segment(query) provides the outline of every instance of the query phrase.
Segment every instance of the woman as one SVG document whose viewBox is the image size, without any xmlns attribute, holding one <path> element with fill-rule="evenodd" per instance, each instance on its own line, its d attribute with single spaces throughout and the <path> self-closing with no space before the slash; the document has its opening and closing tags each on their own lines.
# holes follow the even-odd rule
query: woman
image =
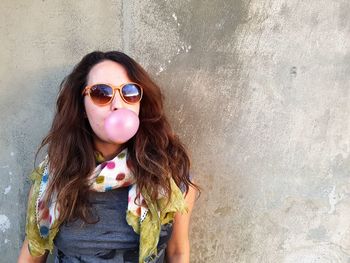
<svg viewBox="0 0 350 263">
<path fill-rule="evenodd" d="M 45 262 L 49 251 L 55 247 L 55 262 L 163 262 L 166 257 L 167 262 L 189 262 L 189 241 L 188 234 L 190 217 L 194 202 L 197 187 L 189 178 L 190 161 L 186 151 L 176 135 L 172 131 L 163 111 L 162 95 L 159 88 L 140 65 L 122 52 L 93 52 L 85 56 L 61 84 L 56 111 L 50 132 L 44 139 L 37 153 L 47 144 L 47 157 L 32 174 L 33 185 L 29 194 L 26 230 L 26 236 L 17 262 Z"/>
</svg>

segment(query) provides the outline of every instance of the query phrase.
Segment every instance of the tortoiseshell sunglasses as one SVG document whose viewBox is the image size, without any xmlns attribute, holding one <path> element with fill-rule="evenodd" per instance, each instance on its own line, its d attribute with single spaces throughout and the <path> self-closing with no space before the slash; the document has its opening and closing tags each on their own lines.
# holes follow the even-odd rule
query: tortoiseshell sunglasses
<svg viewBox="0 0 350 263">
<path fill-rule="evenodd" d="M 91 99 L 96 105 L 103 106 L 111 103 L 115 95 L 116 90 L 118 90 L 121 97 L 126 103 L 131 104 L 135 104 L 142 100 L 143 90 L 139 84 L 130 82 L 131 83 L 120 84 L 122 85 L 116 86 L 111 84 L 105 83 L 100 83 L 87 86 L 83 89 L 82 95 L 89 95 Z"/>
</svg>

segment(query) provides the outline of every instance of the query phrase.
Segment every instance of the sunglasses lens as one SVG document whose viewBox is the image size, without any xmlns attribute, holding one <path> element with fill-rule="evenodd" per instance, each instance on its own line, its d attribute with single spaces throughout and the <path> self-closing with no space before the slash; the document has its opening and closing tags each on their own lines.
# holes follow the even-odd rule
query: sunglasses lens
<svg viewBox="0 0 350 263">
<path fill-rule="evenodd" d="M 98 84 L 91 87 L 90 96 L 94 103 L 99 104 L 107 104 L 111 99 L 113 95 L 113 89 L 109 86 L 105 84 Z"/>
<path fill-rule="evenodd" d="M 124 98 L 128 103 L 136 103 L 140 101 L 141 99 L 142 94 L 141 87 L 135 84 L 127 84 L 125 85 L 124 85 L 121 91 Z"/>
</svg>

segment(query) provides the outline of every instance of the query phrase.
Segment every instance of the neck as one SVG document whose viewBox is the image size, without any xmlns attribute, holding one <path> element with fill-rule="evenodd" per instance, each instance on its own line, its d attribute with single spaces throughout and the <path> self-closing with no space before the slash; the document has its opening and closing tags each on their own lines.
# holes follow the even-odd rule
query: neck
<svg viewBox="0 0 350 263">
<path fill-rule="evenodd" d="M 116 144 L 103 141 L 97 138 L 94 138 L 94 148 L 102 154 L 105 160 L 110 160 L 112 159 L 120 153 L 124 148 L 122 144 Z"/>
</svg>

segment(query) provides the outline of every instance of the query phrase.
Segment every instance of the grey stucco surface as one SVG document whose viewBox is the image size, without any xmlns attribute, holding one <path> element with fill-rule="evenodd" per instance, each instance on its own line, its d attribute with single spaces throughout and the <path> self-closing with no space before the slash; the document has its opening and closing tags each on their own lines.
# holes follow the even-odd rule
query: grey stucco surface
<svg viewBox="0 0 350 263">
<path fill-rule="evenodd" d="M 0 115 L 1 119 L 0 148 L 0 262 L 15 262 L 23 237 L 26 201 L 29 184 L 27 177 L 32 168 L 35 150 L 50 126 L 58 85 L 65 75 L 84 54 L 96 49 L 117 49 L 125 51 L 142 64 L 162 87 L 165 97 L 166 110 L 175 130 L 187 145 L 193 160 L 192 173 L 203 190 L 194 210 L 191 225 L 191 262 L 335 262 L 350 263 L 350 143 L 349 104 L 350 38 L 350 4 L 347 0 L 329 1 L 307 1 L 287 0 L 265 1 L 208 0 L 172 1 L 167 0 L 119 1 L 6 1 L 0 5 L 0 29 L 2 44 L 0 51 Z"/>
</svg>

